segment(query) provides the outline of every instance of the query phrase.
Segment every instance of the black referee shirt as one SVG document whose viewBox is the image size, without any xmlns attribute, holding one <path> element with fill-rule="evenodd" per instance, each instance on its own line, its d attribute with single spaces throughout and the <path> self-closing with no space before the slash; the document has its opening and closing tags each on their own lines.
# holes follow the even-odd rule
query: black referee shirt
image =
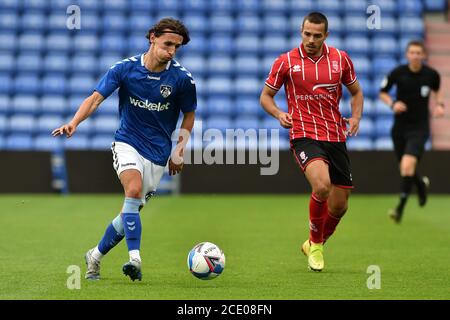
<svg viewBox="0 0 450 320">
<path fill-rule="evenodd" d="M 409 69 L 408 65 L 401 65 L 394 69 L 383 81 L 381 85 L 381 92 L 388 92 L 395 84 L 397 88 L 396 95 L 396 100 L 404 102 L 407 106 L 407 111 L 399 114 L 395 114 L 394 129 L 419 130 L 429 130 L 429 111 L 428 107 L 430 94 L 431 90 L 437 91 L 440 86 L 440 77 L 437 71 L 423 64 L 419 72 L 414 72 Z"/>
</svg>

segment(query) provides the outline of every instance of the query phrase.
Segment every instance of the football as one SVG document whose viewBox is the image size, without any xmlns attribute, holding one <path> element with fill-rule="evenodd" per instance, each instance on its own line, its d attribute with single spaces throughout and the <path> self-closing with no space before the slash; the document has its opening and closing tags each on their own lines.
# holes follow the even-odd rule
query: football
<svg viewBox="0 0 450 320">
<path fill-rule="evenodd" d="M 203 280 L 207 280 L 215 278 L 220 275 L 223 271 L 225 266 L 225 256 L 222 250 L 216 245 L 212 243 L 208 242 L 203 242 L 198 244 L 192 248 L 189 253 L 187 259 L 188 268 L 193 275 L 198 278 Z"/>
</svg>

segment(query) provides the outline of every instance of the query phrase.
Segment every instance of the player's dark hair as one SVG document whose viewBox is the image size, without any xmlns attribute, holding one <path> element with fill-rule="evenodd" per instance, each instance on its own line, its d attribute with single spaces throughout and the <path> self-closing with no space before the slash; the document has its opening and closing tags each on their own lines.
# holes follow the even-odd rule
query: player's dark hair
<svg viewBox="0 0 450 320">
<path fill-rule="evenodd" d="M 419 40 L 413 40 L 409 42 L 408 43 L 406 49 L 407 52 L 410 46 L 417 46 L 421 47 L 424 53 L 426 52 L 426 50 L 425 46 L 423 42 Z"/>
<path fill-rule="evenodd" d="M 174 33 L 179 35 L 183 37 L 182 45 L 186 45 L 190 41 L 189 32 L 185 25 L 181 21 L 171 18 L 163 18 L 148 30 L 146 37 L 149 40 L 152 33 L 157 37 L 158 37 L 165 33 Z"/>
<path fill-rule="evenodd" d="M 302 24 L 302 30 L 304 26 L 304 25 L 307 20 L 312 23 L 316 24 L 320 24 L 324 23 L 325 27 L 325 34 L 328 30 L 328 22 L 327 17 L 323 14 L 319 12 L 312 12 L 305 16 L 303 21 Z"/>
</svg>

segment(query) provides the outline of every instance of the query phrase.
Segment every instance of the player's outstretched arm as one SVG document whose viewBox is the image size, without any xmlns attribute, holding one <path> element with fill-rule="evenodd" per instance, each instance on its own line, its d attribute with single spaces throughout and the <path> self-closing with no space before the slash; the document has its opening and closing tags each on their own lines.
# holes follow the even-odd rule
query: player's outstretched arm
<svg viewBox="0 0 450 320">
<path fill-rule="evenodd" d="M 188 112 L 184 113 L 183 121 L 180 127 L 180 131 L 178 140 L 177 145 L 172 153 L 171 157 L 169 160 L 169 175 L 174 175 L 181 172 L 184 164 L 183 157 L 185 148 L 189 139 L 190 135 L 194 125 L 195 117 L 195 111 L 191 111 L 193 112 Z"/>
<path fill-rule="evenodd" d="M 268 113 L 274 117 L 279 120 L 281 126 L 285 128 L 292 128 L 292 118 L 290 114 L 282 111 L 277 107 L 274 98 L 275 94 L 276 96 L 277 91 L 265 85 L 261 93 L 260 98 L 260 103 L 264 110 Z"/>
<path fill-rule="evenodd" d="M 70 122 L 61 126 L 61 127 L 57 128 L 52 131 L 52 136 L 57 136 L 66 134 L 67 138 L 70 138 L 75 132 L 78 125 L 87 118 L 94 112 L 104 99 L 102 95 L 96 91 L 94 93 L 83 101 L 78 110 Z"/>
<path fill-rule="evenodd" d="M 359 130 L 359 123 L 361 119 L 363 110 L 363 99 L 364 101 L 363 93 L 358 81 L 356 81 L 347 87 L 352 97 L 351 102 L 352 116 L 348 119 L 343 119 L 349 124 L 348 135 L 353 136 L 357 134 Z"/>
</svg>

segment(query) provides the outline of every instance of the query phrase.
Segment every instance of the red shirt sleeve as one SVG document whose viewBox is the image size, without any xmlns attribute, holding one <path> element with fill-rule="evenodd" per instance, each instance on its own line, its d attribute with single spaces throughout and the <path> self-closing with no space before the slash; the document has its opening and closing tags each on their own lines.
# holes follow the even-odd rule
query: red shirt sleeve
<svg viewBox="0 0 450 320">
<path fill-rule="evenodd" d="M 357 79 L 353 64 L 350 58 L 346 52 L 341 51 L 342 55 L 342 83 L 346 86 L 348 86 L 355 82 Z"/>
<path fill-rule="evenodd" d="M 283 84 L 284 84 L 287 73 L 288 68 L 287 67 L 287 63 L 285 59 L 285 55 L 283 54 L 278 57 L 273 64 L 268 76 L 265 82 L 266 85 L 275 90 L 279 90 Z"/>
</svg>

